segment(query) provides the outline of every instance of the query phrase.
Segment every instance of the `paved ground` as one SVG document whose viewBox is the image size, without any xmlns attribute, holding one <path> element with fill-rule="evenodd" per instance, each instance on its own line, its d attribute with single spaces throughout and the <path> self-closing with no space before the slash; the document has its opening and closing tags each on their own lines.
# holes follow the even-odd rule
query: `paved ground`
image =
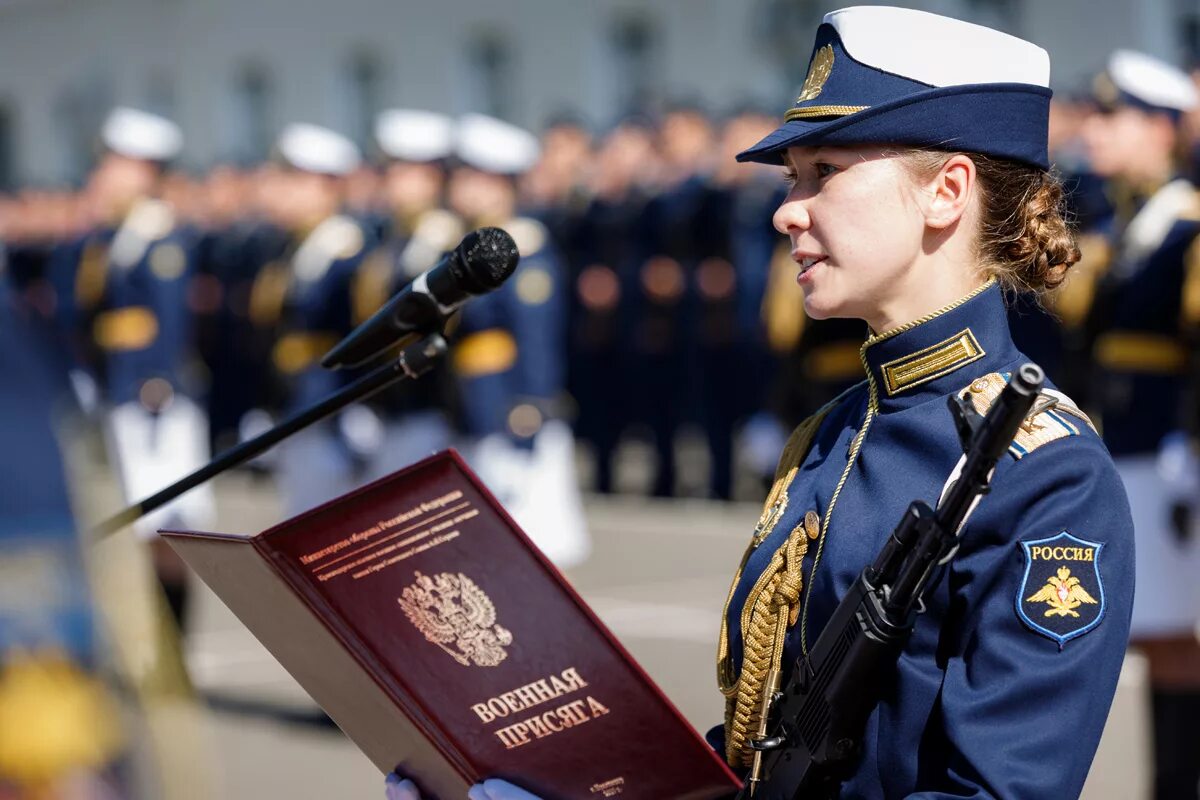
<svg viewBox="0 0 1200 800">
<path fill-rule="evenodd" d="M 592 498 L 587 507 L 595 548 L 594 557 L 568 575 L 579 591 L 693 724 L 702 730 L 720 720 L 721 700 L 715 689 L 714 646 L 718 617 L 732 571 L 759 510 L 751 504 Z M 244 798 L 382 798 L 382 777 L 336 729 L 288 723 L 228 709 L 204 714 L 202 756 L 215 767 L 207 772 L 213 784 L 202 793 L 233 800 Z M 233 698 L 268 701 L 303 718 L 315 710 L 305 695 L 213 595 L 201 589 L 187 640 L 188 659 L 194 679 L 205 690 Z M 1085 797 L 1089 800 L 1138 800 L 1145 777 L 1143 750 L 1138 734 L 1144 724 L 1140 661 L 1130 661 L 1110 727 Z M 277 501 L 267 485 L 236 476 L 219 482 L 220 530 L 258 530 L 279 520 Z"/>
</svg>

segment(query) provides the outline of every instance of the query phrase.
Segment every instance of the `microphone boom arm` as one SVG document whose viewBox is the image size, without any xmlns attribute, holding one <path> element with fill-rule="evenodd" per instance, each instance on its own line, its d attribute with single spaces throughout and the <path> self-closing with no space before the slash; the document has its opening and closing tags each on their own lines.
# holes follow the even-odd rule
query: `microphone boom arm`
<svg viewBox="0 0 1200 800">
<path fill-rule="evenodd" d="M 293 434 L 355 402 L 371 396 L 392 384 L 406 379 L 415 380 L 430 370 L 447 352 L 447 344 L 440 333 L 434 333 L 403 349 L 398 356 L 315 404 L 294 414 L 265 432 L 226 451 L 202 467 L 147 498 L 126 508 L 91 528 L 92 539 L 98 541 L 116 532 L 188 491 L 216 476 L 259 455 Z"/>
</svg>

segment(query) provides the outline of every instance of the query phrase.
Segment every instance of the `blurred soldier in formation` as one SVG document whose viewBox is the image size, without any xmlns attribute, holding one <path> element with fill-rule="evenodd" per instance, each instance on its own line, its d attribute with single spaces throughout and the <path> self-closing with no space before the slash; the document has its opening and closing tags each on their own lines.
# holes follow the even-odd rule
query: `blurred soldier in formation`
<svg viewBox="0 0 1200 800">
<path fill-rule="evenodd" d="M 560 417 L 565 374 L 566 304 L 563 266 L 544 224 L 519 214 L 516 178 L 531 167 L 538 157 L 538 142 L 531 133 L 494 118 L 471 113 L 458 122 L 457 153 L 460 164 L 451 175 L 448 190 L 449 208 L 462 217 L 468 230 L 489 225 L 505 228 L 515 239 L 521 258 L 516 272 L 499 290 L 478 298 L 464 308 L 459 336 L 452 353 L 452 364 L 460 389 L 463 431 L 472 443 L 472 463 L 528 534 L 552 560 L 564 567 L 585 558 L 588 548 L 574 468 L 574 446 L 569 429 Z"/>
<path fill-rule="evenodd" d="M 775 128 L 775 117 L 754 107 L 746 107 L 731 116 L 722 133 L 718 166 L 714 179 L 722 194 L 719 217 L 729 229 L 730 251 L 737 269 L 737 337 L 744 342 L 747 365 L 754 375 L 768 374 L 773 368 L 762 314 L 772 259 L 781 239 L 770 223 L 770 215 L 787 193 L 778 170 L 759 164 L 738 164 L 733 157 Z M 757 410 L 763 406 L 763 397 L 747 394 L 745 411 Z"/>
<path fill-rule="evenodd" d="M 1088 121 L 1087 138 L 1093 169 L 1111 180 L 1113 196 L 1118 198 L 1111 262 L 1101 274 L 1090 325 L 1095 334 L 1093 356 L 1097 371 L 1093 404 L 1099 413 L 1104 438 L 1129 493 L 1137 545 L 1137 585 L 1132 624 L 1132 642 L 1148 656 L 1153 696 L 1157 799 L 1196 798 L 1200 772 L 1200 644 L 1196 639 L 1200 612 L 1200 508 L 1200 461 L 1196 451 L 1200 419 L 1200 364 L 1196 355 L 1200 318 L 1200 203 L 1195 187 L 1179 175 L 1175 155 L 1181 152 L 1180 116 L 1197 105 L 1197 92 L 1185 73 L 1148 55 L 1118 50 L 1097 82 L 1098 114 Z"/>
<path fill-rule="evenodd" d="M 700 262 L 714 252 L 711 226 L 702 227 L 710 198 L 708 180 L 713 154 L 713 133 L 706 115 L 694 106 L 680 105 L 665 113 L 660 130 L 661 166 L 658 192 L 648 203 L 634 238 L 638 252 L 635 270 L 628 276 L 631 319 L 630 348 L 637 407 L 635 419 L 649 427 L 658 459 L 651 493 L 662 498 L 673 495 L 676 481 L 675 440 L 679 427 L 689 413 L 696 416 L 698 376 L 688 357 L 695 355 L 690 346 L 695 303 L 690 288 Z M 728 285 L 728 271 L 718 266 L 715 283 Z"/>
<path fill-rule="evenodd" d="M 562 257 L 574 275 L 581 239 L 580 225 L 584 224 L 591 192 L 588 180 L 594 171 L 592 135 L 581 119 L 565 112 L 552 119 L 542 133 L 540 158 L 521 180 L 521 195 L 531 214 L 545 224 L 552 238 L 558 244 Z"/>
<path fill-rule="evenodd" d="M 1078 229 L 1083 232 L 1096 231 L 1109 221 L 1113 212 L 1111 200 L 1106 190 L 1105 181 L 1093 171 L 1085 136 L 1085 128 L 1096 107 L 1091 93 L 1055 95 L 1051 103 L 1048 145 L 1049 152 L 1056 169 L 1062 174 L 1068 203 Z"/>
<path fill-rule="evenodd" d="M 555 245 L 562 262 L 564 286 L 571 287 L 588 260 L 587 219 L 591 197 L 590 179 L 595 170 L 592 135 L 582 119 L 567 111 L 554 116 L 546 125 L 540 138 L 540 156 L 533 166 L 518 180 L 519 201 L 525 213 L 545 226 L 550 239 Z M 573 357 L 566 359 L 566 386 L 570 400 L 578 399 L 576 383 L 580 380 L 588 381 L 575 357 L 573 338 L 566 343 Z M 570 322 L 568 336 L 574 337 L 577 326 L 587 324 L 581 321 L 582 310 L 578 296 L 568 288 L 564 290 L 565 316 Z M 591 420 L 583 418 L 583 409 L 573 405 L 563 409 L 563 415 L 572 421 L 578 436 Z M 607 479 L 601 476 L 599 482 Z"/>
<path fill-rule="evenodd" d="M 579 221 L 571 278 L 569 386 L 579 405 L 575 428 L 579 436 L 590 443 L 595 455 L 597 490 L 605 493 L 613 491 L 613 457 L 621 435 L 632 419 L 633 396 L 627 332 L 632 321 L 628 290 L 637 266 L 634 236 L 653 190 L 647 178 L 653 175 L 655 163 L 654 135 L 647 120 L 636 116 L 624 119 L 608 135 L 595 156 L 588 178 L 590 199 Z"/>
<path fill-rule="evenodd" d="M 344 212 L 358 220 L 372 242 L 379 242 L 386 236 L 390 223 L 382 177 L 379 171 L 369 162 L 365 160 L 345 178 L 345 195 Z"/>
<path fill-rule="evenodd" d="M 730 221 L 734 195 L 730 170 L 718 170 L 712 166 L 698 175 L 703 181 L 691 224 L 692 252 L 684 257 L 683 230 L 676 232 L 680 240 L 667 246 L 677 247 L 688 274 L 687 348 L 689 413 L 700 423 L 710 453 L 710 467 L 707 494 L 717 499 L 732 499 L 734 426 L 744 412 L 748 341 L 742 336 L 739 324 L 740 298 L 745 288 L 734 262 L 736 256 Z M 680 162 L 691 148 L 700 149 L 702 142 L 715 149 L 728 142 L 719 142 L 715 130 L 696 127 L 690 134 L 674 131 L 669 135 L 678 141 L 668 146 L 668 152 L 677 151 Z M 738 126 L 726 127 L 726 139 L 738 135 Z M 684 127 L 695 126 L 695 122 L 685 118 Z"/>
<path fill-rule="evenodd" d="M 775 374 L 777 355 L 771 346 L 763 313 L 774 256 L 781 239 L 770 223 L 771 215 L 787 193 L 778 170 L 757 164 L 738 164 L 733 157 L 775 128 L 774 117 L 750 106 L 731 115 L 721 134 L 719 163 L 713 178 L 716 204 L 710 220 L 723 233 L 721 246 L 735 269 L 736 284 L 724 293 L 714 291 L 713 278 L 720 278 L 719 262 L 711 263 L 709 271 L 697 271 L 698 293 L 710 300 L 700 335 L 710 340 L 715 336 L 726 338 L 726 345 L 712 354 L 713 362 L 705 362 L 710 376 L 704 391 L 704 404 L 710 405 L 709 394 L 724 377 L 725 391 L 715 391 L 716 404 L 704 416 L 719 426 L 726 446 L 731 448 L 734 422 L 744 420 L 744 449 L 753 472 L 764 477 L 772 475 L 787 432 L 765 411 L 769 381 L 762 378 Z M 713 468 L 722 471 L 721 485 L 731 482 L 732 449 Z M 800 291 L 791 281 L 787 319 L 795 319 L 795 300 Z M 781 258 L 789 260 L 785 246 Z"/>
<path fill-rule="evenodd" d="M 278 187 L 283 194 L 279 211 L 289 239 L 284 256 L 261 269 L 251 294 L 251 313 L 257 321 L 275 325 L 272 365 L 283 392 L 282 412 L 289 415 L 314 404 L 340 388 L 346 380 L 343 373 L 327 371 L 318 364 L 321 357 L 352 329 L 352 285 L 369 242 L 361 223 L 343 213 L 344 177 L 359 167 L 362 159 L 356 146 L 347 138 L 327 128 L 308 124 L 291 124 L 281 132 L 276 150 L 288 168 Z M 351 412 L 302 430 L 280 445 L 277 476 L 285 513 L 292 516 L 353 489 L 366 457 L 378 442 L 378 431 L 354 425 L 359 416 Z"/>
<path fill-rule="evenodd" d="M 354 282 L 352 297 L 355 325 L 362 323 L 397 292 L 438 261 L 442 254 L 456 246 L 464 233 L 461 220 L 443 207 L 447 162 L 454 145 L 453 120 L 444 115 L 418 110 L 396 109 L 383 112 L 376 121 L 375 134 L 379 148 L 387 159 L 383 176 L 383 194 L 387 204 L 386 237 L 366 258 Z M 452 440 L 447 372 L 439 366 L 417 381 L 398 383 L 372 398 L 367 405 L 354 409 L 362 425 L 381 425 L 380 445 L 375 449 L 367 469 L 367 479 L 379 478 L 449 445 Z M 365 416 L 369 413 L 377 414 L 377 423 Z"/>
<path fill-rule="evenodd" d="M 194 375 L 194 330 L 187 292 L 196 269 L 197 244 L 195 232 L 180 225 L 174 209 L 159 198 L 165 165 L 179 154 L 183 144 L 180 129 L 167 119 L 131 108 L 118 108 L 111 113 L 100 132 L 106 150 L 89 181 L 88 193 L 98 219 L 95 229 L 56 252 L 51 269 L 57 290 L 57 306 L 87 377 L 77 380 L 77 386 L 96 386 L 109 452 L 127 502 L 139 501 L 205 463 L 209 454 L 205 416 L 195 400 L 200 390 Z M 140 536 L 153 537 L 156 529 L 169 525 L 204 527 L 212 520 L 211 487 L 199 487 L 135 524 Z M 182 618 L 185 602 L 185 574 L 181 561 L 157 538 L 152 543 L 158 573 L 176 618 Z M 82 390 L 83 400 L 90 403 L 92 389 Z"/>
<path fill-rule="evenodd" d="M 197 330 L 200 351 L 209 371 L 207 402 L 211 443 L 218 452 L 238 443 L 242 423 L 253 410 L 268 404 L 266 397 L 270 342 L 251 318 L 251 293 L 260 268 L 281 255 L 286 242 L 281 230 L 265 219 L 252 202 L 255 180 L 250 174 L 229 164 L 213 169 L 206 182 L 205 227 L 200 244 L 199 269 L 192 290 L 192 303 L 198 319 Z"/>
</svg>

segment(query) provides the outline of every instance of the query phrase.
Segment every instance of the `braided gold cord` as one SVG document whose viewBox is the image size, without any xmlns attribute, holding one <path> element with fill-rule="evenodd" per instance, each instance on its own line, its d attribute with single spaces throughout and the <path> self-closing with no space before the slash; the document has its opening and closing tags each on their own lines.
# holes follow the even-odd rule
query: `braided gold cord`
<svg viewBox="0 0 1200 800">
<path fill-rule="evenodd" d="M 748 623 L 743 629 L 743 664 L 733 695 L 727 699 L 726 730 L 726 756 L 731 766 L 750 767 L 756 754 L 748 745 L 749 737 L 760 732 L 764 690 L 769 673 L 780 668 L 787 627 L 795 621 L 803 586 L 801 566 L 809 541 L 802 522 L 789 535 L 788 539 L 773 556 L 770 564 L 763 574 L 767 579 L 754 588 L 759 590 L 753 594 Z"/>
<path fill-rule="evenodd" d="M 785 122 L 814 117 L 837 116 L 845 116 L 857 113 L 871 107 L 864 105 L 823 105 L 797 108 L 792 108 L 785 113 Z"/>
<path fill-rule="evenodd" d="M 798 426 L 783 450 L 772 489 L 766 500 L 758 525 L 732 581 L 722 613 L 717 656 L 718 687 L 726 699 L 725 730 L 728 762 L 734 766 L 750 766 L 754 756 L 748 745 L 748 737 L 756 731 L 761 713 L 763 687 L 773 665 L 777 668 L 781 659 L 787 626 L 796 622 L 802 590 L 801 564 L 807 550 L 808 540 L 803 520 L 798 524 L 755 582 L 740 615 L 743 644 L 741 671 L 735 673 L 729 646 L 728 625 L 729 607 L 750 556 L 770 534 L 786 508 L 789 489 L 825 416 L 856 386 L 844 392 Z"/>
<path fill-rule="evenodd" d="M 776 480 L 767 498 L 750 543 L 744 553 L 728 592 L 722 613 L 718 641 L 718 688 L 727 697 L 735 696 L 738 679 L 732 672 L 732 661 L 729 655 L 728 627 L 726 623 L 729 607 L 744 570 L 745 565 L 762 540 L 773 530 L 775 524 L 786 509 L 788 487 L 798 471 L 798 467 L 793 467 Z M 765 579 L 760 576 L 759 583 Z"/>
</svg>

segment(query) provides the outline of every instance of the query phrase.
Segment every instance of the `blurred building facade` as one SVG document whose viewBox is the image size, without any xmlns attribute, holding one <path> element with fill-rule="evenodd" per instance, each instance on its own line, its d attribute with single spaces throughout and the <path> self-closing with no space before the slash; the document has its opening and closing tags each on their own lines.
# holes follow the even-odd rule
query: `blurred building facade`
<svg viewBox="0 0 1200 800">
<path fill-rule="evenodd" d="M 568 109 L 601 126 L 627 110 L 677 99 L 697 100 L 716 112 L 754 101 L 775 105 L 802 81 L 810 32 L 823 13 L 846 0 L 588 0 L 511 0 L 507 2 L 384 0 L 100 0 L 6 0 L 0 4 L 0 189 L 20 184 L 69 183 L 81 178 L 92 158 L 94 133 L 107 109 L 117 103 L 140 106 L 178 119 L 188 136 L 184 166 L 207 167 L 222 161 L 252 162 L 263 159 L 280 124 L 297 119 L 333 126 L 364 143 L 375 111 L 395 104 L 455 113 L 480 110 L 535 129 L 549 116 Z M 1114 46 L 1131 46 L 1183 62 L 1195 53 L 1200 0 L 917 0 L 908 4 L 993 25 L 1039 42 L 1051 52 L 1059 89 L 1079 87 Z"/>
</svg>

